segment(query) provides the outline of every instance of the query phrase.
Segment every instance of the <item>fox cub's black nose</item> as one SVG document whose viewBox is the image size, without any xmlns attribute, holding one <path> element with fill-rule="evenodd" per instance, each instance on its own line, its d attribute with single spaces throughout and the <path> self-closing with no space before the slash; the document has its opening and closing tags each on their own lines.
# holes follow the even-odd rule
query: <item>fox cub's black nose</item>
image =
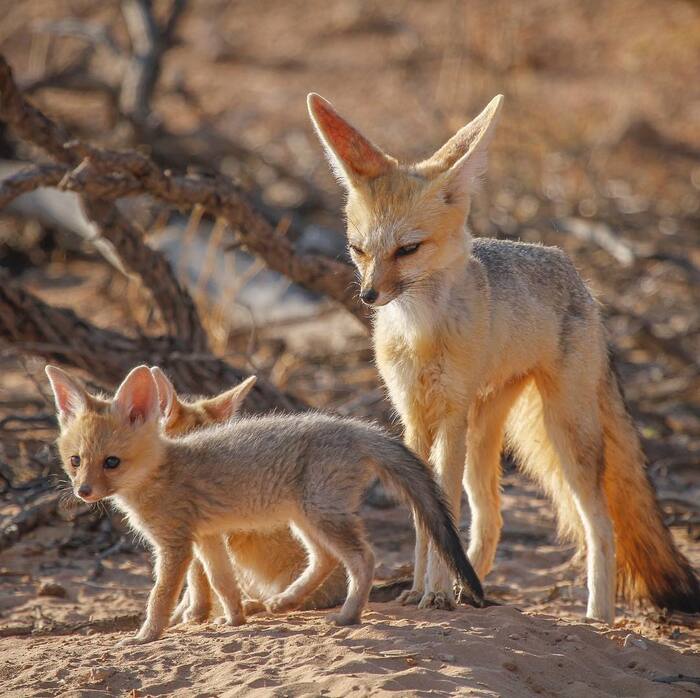
<svg viewBox="0 0 700 698">
<path fill-rule="evenodd" d="M 92 492 L 92 489 L 90 485 L 86 484 L 81 484 L 78 490 L 78 494 L 81 496 L 85 497 L 86 496 L 90 496 Z"/>
<path fill-rule="evenodd" d="M 370 305 L 374 303 L 377 299 L 379 294 L 374 288 L 370 288 L 361 292 L 360 297 L 362 301 Z"/>
</svg>

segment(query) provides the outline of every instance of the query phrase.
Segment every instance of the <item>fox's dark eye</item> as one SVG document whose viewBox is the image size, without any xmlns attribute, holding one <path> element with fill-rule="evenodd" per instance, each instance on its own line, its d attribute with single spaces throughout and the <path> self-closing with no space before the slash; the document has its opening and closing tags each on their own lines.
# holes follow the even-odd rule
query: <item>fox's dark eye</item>
<svg viewBox="0 0 700 698">
<path fill-rule="evenodd" d="M 81 461 L 80 456 L 76 455 L 72 455 L 74 456 L 71 456 L 70 461 L 71 465 L 75 468 L 79 468 Z"/>
<path fill-rule="evenodd" d="M 401 257 L 410 255 L 416 252 L 420 246 L 421 243 L 415 243 L 413 244 L 407 245 L 399 247 L 396 251 L 395 254 L 396 257 Z"/>
<path fill-rule="evenodd" d="M 364 256 L 364 251 L 360 248 L 354 245 L 349 245 L 350 249 L 356 254 L 359 256 Z"/>
<path fill-rule="evenodd" d="M 120 463 L 120 459 L 115 456 L 109 456 L 104 460 L 103 467 L 106 469 L 114 469 L 118 467 Z"/>
</svg>

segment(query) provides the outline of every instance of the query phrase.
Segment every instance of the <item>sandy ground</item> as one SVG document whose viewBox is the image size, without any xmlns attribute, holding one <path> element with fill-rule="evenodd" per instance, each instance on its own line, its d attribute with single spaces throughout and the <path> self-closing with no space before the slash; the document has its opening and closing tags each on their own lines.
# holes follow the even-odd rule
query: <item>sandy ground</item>
<svg viewBox="0 0 700 698">
<path fill-rule="evenodd" d="M 571 562 L 572 549 L 556 544 L 548 505 L 514 473 L 505 480 L 505 530 L 495 570 L 487 579 L 487 592 L 505 605 L 482 610 L 461 607 L 456 612 L 424 611 L 392 603 L 372 603 L 360 627 L 337 628 L 324 621 L 325 612 L 300 612 L 278 617 L 265 615 L 251 617 L 245 626 L 233 629 L 212 624 L 173 628 L 159 642 L 135 648 L 115 648 L 116 642 L 132 629 L 145 601 L 150 582 L 148 556 L 144 551 L 117 552 L 97 562 L 92 535 L 69 522 L 39 529 L 0 556 L 0 682 L 4 696 L 192 695 L 203 696 L 268 695 L 273 696 L 398 694 L 402 695 L 557 696 L 662 696 L 700 695 L 700 635 L 697 618 L 661 615 L 622 608 L 614 628 L 584 621 L 585 592 L 580 565 Z M 379 556 L 378 579 L 406 572 L 411 556 L 412 534 L 409 516 L 403 508 L 380 510 L 366 507 L 365 517 Z M 679 544 L 698 561 L 698 553 L 681 534 Z M 64 592 L 63 598 L 43 594 Z"/>
<path fill-rule="evenodd" d="M 236 175 L 241 146 L 255 154 L 250 169 L 266 203 L 291 211 L 300 197 L 292 181 L 281 185 L 265 163 L 285 165 L 303 183 L 313 182 L 322 195 L 313 219 L 340 230 L 340 192 L 323 161 L 305 111 L 305 93 L 319 90 L 388 151 L 405 158 L 425 156 L 501 91 L 508 96 L 484 190 L 476 200 L 471 223 L 476 233 L 541 241 L 565 247 L 606 304 L 610 334 L 624 361 L 621 372 L 663 502 L 680 546 L 700 570 L 696 502 L 700 502 L 700 423 L 697 408 L 697 286 L 686 262 L 700 259 L 696 247 L 700 188 L 697 56 L 700 17 L 694 4 L 678 0 L 575 3 L 544 0 L 529 4 L 487 1 L 418 3 L 335 0 L 271 3 L 200 0 L 180 31 L 181 41 L 168 55 L 154 106 L 168 128 L 191 145 L 183 157 Z M 581 564 L 555 539 L 550 506 L 518 475 L 505 478 L 504 503 L 505 531 L 486 591 L 505 605 L 478 611 L 464 607 L 450 613 L 373 603 L 360 627 L 339 629 L 326 624 L 323 612 L 254 617 L 237 629 L 205 625 L 171 629 L 161 641 L 140 648 L 115 649 L 116 642 L 134 629 L 151 584 L 149 558 L 143 550 L 106 552 L 115 537 L 88 517 L 39 528 L 0 555 L 0 696 L 179 695 L 183 696 L 420 695 L 670 696 L 700 695 L 700 620 L 619 607 L 615 628 L 584 623 L 585 595 Z M 391 422 L 366 338 L 341 341 L 347 317 L 283 333 L 272 328 L 234 333 L 231 346 L 252 356 L 264 374 L 317 407 Z M 53 304 L 70 306 L 97 324 L 127 332 L 143 330 L 151 306 L 121 279 L 89 272 L 84 259 L 67 268 L 63 249 L 23 275 L 22 282 Z M 32 22 L 76 16 L 119 28 L 119 4 L 64 0 L 27 0 L 9 5 L 0 27 L 0 46 L 24 80 L 65 65 L 82 44 L 55 41 L 44 57 L 46 43 L 27 29 Z M 46 410 L 43 364 L 17 351 L 17 357 L 0 352 L 0 416 Z M 365 509 L 377 556 L 377 579 L 410 572 L 413 533 L 406 510 Z M 98 142 L 109 134 L 104 99 L 51 90 L 36 93 L 36 100 L 76 134 Z M 568 215 L 607 223 L 641 256 L 632 267 L 622 267 L 603 250 L 563 233 L 557 222 Z M 56 435 L 47 430 L 31 442 L 5 430 L 0 441 L 0 460 L 36 469 L 46 462 L 45 443 Z M 0 501 L 0 520 L 15 513 L 16 492 Z M 100 50 L 93 71 L 104 76 L 114 57 Z M 231 148 L 201 136 L 200 129 L 231 140 Z M 3 221 L 4 231 L 20 229 L 16 220 Z"/>
</svg>

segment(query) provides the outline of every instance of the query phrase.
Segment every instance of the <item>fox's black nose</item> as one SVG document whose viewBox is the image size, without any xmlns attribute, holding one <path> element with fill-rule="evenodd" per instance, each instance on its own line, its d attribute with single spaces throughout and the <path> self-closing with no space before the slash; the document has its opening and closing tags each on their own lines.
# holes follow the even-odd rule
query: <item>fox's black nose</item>
<svg viewBox="0 0 700 698">
<path fill-rule="evenodd" d="M 86 484 L 81 484 L 78 490 L 78 495 L 82 497 L 90 496 L 92 492 L 92 488 L 90 485 Z"/>
<path fill-rule="evenodd" d="M 360 297 L 362 301 L 370 305 L 374 303 L 377 299 L 379 294 L 374 288 L 370 288 L 361 292 Z"/>
</svg>

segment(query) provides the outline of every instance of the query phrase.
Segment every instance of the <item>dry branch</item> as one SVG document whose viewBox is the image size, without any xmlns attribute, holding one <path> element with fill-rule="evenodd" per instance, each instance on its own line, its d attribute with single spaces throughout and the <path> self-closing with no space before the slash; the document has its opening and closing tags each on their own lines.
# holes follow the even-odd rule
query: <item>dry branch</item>
<svg viewBox="0 0 700 698">
<path fill-rule="evenodd" d="M 118 210 L 113 203 L 87 196 L 82 198 L 86 215 L 96 226 L 102 237 L 112 244 L 123 265 L 128 271 L 141 277 L 146 287 L 150 290 L 170 333 L 178 337 L 183 345 L 194 351 L 204 351 L 207 347 L 207 336 L 196 311 L 192 298 L 179 281 L 163 256 L 146 245 L 141 234 Z M 66 132 L 25 99 L 16 86 L 9 63 L 0 55 L 0 118 L 13 127 L 19 136 L 44 150 L 65 166 L 74 167 L 80 163 L 84 147 L 78 142 L 70 140 Z M 57 170 L 43 170 L 44 181 L 40 182 L 28 174 L 18 185 L 16 174 L 10 187 L 15 186 L 15 195 L 30 190 L 30 179 L 33 186 L 44 186 Z M 25 188 L 21 192 L 16 187 Z"/>
<path fill-rule="evenodd" d="M 0 274 L 0 342 L 6 342 L 15 349 L 61 363 L 86 370 L 99 383 L 109 386 L 116 385 L 133 366 L 144 363 L 161 365 L 172 378 L 178 390 L 187 393 L 215 393 L 244 379 L 248 374 L 205 352 L 200 353 L 184 351 L 177 337 L 129 337 L 117 332 L 96 326 L 84 320 L 71 310 L 52 307 L 24 289 L 5 274 Z M 255 413 L 275 408 L 298 409 L 303 406 L 301 402 L 279 391 L 260 377 L 245 406 Z"/>
<path fill-rule="evenodd" d="M 263 259 L 270 268 L 283 274 L 299 284 L 335 300 L 343 305 L 367 326 L 371 323 L 366 308 L 360 303 L 355 292 L 354 273 L 349 265 L 320 255 L 298 254 L 289 236 L 279 234 L 274 226 L 256 211 L 230 180 L 222 176 L 206 177 L 191 175 L 176 175 L 168 170 L 163 171 L 148 157 L 136 151 L 113 151 L 94 147 L 78 141 L 68 141 L 64 132 L 35 108 L 25 102 L 18 92 L 7 63 L 0 55 L 0 117 L 12 124 L 22 136 L 42 147 L 66 164 L 66 175 L 61 182 L 61 187 L 89 196 L 91 201 L 117 198 L 138 194 L 148 194 L 181 208 L 191 208 L 198 205 L 212 215 L 224 218 L 238 235 L 243 245 Z M 135 236 L 105 231 L 105 235 L 122 255 L 118 243 Z M 138 266 L 134 271 L 143 273 Z"/>
<path fill-rule="evenodd" d="M 170 45 L 178 22 L 187 4 L 184 0 L 173 0 L 169 14 L 161 29 L 156 22 L 150 0 L 122 0 L 122 11 L 131 43 L 131 55 L 126 64 L 121 86 L 119 102 L 120 112 L 129 119 L 139 129 L 147 129 L 151 110 L 152 97 L 160 74 L 163 55 Z"/>
</svg>

